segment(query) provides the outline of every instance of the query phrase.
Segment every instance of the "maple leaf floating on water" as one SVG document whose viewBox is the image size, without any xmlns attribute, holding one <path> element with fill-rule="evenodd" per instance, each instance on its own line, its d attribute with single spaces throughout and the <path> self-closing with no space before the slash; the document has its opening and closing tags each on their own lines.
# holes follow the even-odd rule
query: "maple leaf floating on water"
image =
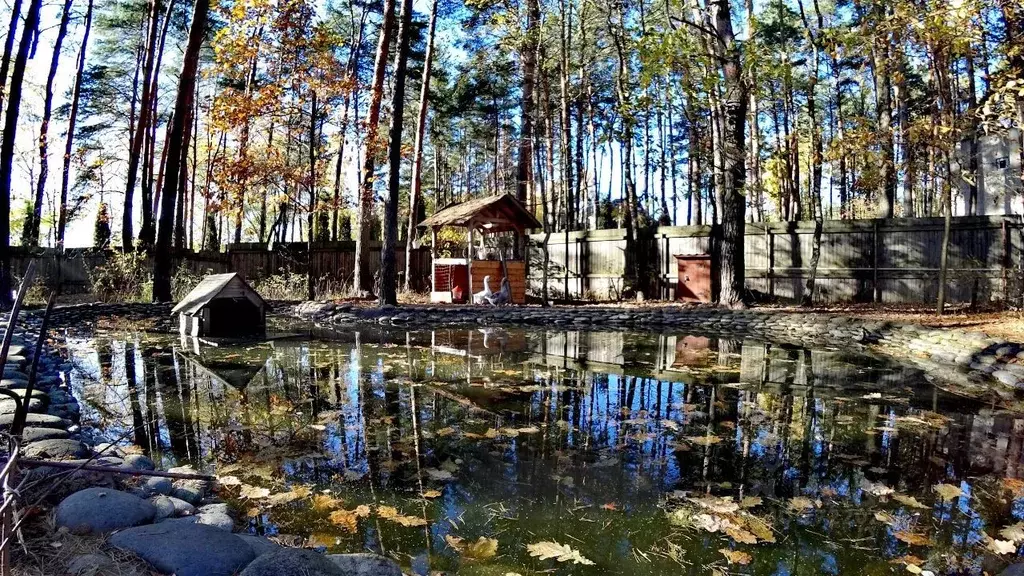
<svg viewBox="0 0 1024 576">
<path fill-rule="evenodd" d="M 791 511 L 798 513 L 803 513 L 811 510 L 815 508 L 815 502 L 809 498 L 801 496 L 797 496 L 789 500 L 788 506 Z"/>
<path fill-rule="evenodd" d="M 370 515 L 370 508 L 365 505 L 361 505 L 352 510 L 336 510 L 330 514 L 330 519 L 332 523 L 345 529 L 350 532 L 355 532 L 358 526 L 358 519 Z"/>
<path fill-rule="evenodd" d="M 731 564 L 747 565 L 753 560 L 752 556 L 746 552 L 735 550 L 731 550 L 724 548 L 718 550 L 727 560 Z"/>
<path fill-rule="evenodd" d="M 897 531 L 893 533 L 896 539 L 908 544 L 916 546 L 930 546 L 934 545 L 933 541 L 926 535 L 909 531 L 908 529 L 903 531 Z"/>
<path fill-rule="evenodd" d="M 222 486 L 238 486 L 242 484 L 242 483 L 236 476 L 227 476 L 217 477 L 217 482 Z"/>
<path fill-rule="evenodd" d="M 446 535 L 445 540 L 449 546 L 458 551 L 463 558 L 473 560 L 483 560 L 488 559 L 496 555 L 498 548 L 498 540 L 481 536 L 476 541 L 470 542 L 466 542 L 463 538 L 452 535 Z"/>
<path fill-rule="evenodd" d="M 423 518 L 419 517 L 402 515 L 396 508 L 389 506 L 378 506 L 377 513 L 379 517 L 399 524 L 408 527 L 424 526 L 429 523 Z"/>
<path fill-rule="evenodd" d="M 532 556 L 544 560 L 553 558 L 560 562 L 572 562 L 576 564 L 587 565 L 594 565 L 595 563 L 581 555 L 579 551 L 573 549 L 569 546 L 550 541 L 543 541 L 527 545 L 527 551 Z"/>
<path fill-rule="evenodd" d="M 1007 526 L 1003 528 L 999 531 L 1000 536 L 1014 543 L 1024 542 L 1024 522 L 1019 522 L 1019 523 Z"/>
<path fill-rule="evenodd" d="M 240 497 L 246 499 L 260 499 L 268 497 L 270 493 L 269 489 L 251 486 L 242 483 L 240 491 Z"/>
<path fill-rule="evenodd" d="M 962 490 L 957 486 L 949 484 L 938 484 L 933 486 L 933 490 L 940 495 L 941 498 L 945 501 L 951 501 L 963 495 Z"/>
<path fill-rule="evenodd" d="M 720 443 L 724 439 L 718 436 L 710 435 L 708 436 L 689 436 L 685 438 L 690 443 L 701 446 L 711 446 Z"/>
<path fill-rule="evenodd" d="M 430 499 L 439 497 L 443 494 L 439 491 L 434 489 L 428 489 L 423 492 L 422 497 Z"/>
<path fill-rule="evenodd" d="M 318 494 L 313 496 L 312 501 L 312 509 L 319 511 L 323 511 L 332 510 L 341 506 L 343 501 L 328 494 Z"/>
<path fill-rule="evenodd" d="M 900 494 L 894 494 L 893 497 L 896 501 L 910 508 L 923 509 L 929 509 L 931 507 L 922 503 L 912 496 Z"/>
<path fill-rule="evenodd" d="M 990 551 L 998 555 L 1011 554 L 1015 553 L 1017 549 L 1017 545 L 1013 542 L 1009 540 L 996 540 L 994 539 L 989 541 L 987 548 Z"/>
</svg>

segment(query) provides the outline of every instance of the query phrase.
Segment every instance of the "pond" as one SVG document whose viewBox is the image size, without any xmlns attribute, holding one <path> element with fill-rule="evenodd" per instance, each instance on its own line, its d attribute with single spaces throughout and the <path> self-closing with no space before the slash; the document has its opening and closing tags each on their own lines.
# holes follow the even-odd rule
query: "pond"
<svg viewBox="0 0 1024 576">
<path fill-rule="evenodd" d="M 135 444 L 164 466 L 187 463 L 220 476 L 221 491 L 254 533 L 273 535 L 288 543 L 342 552 L 369 550 L 390 555 L 415 574 L 759 574 L 981 574 L 986 556 L 1015 554 L 1024 541 L 1023 418 L 943 391 L 918 370 L 891 360 L 847 350 L 809 350 L 757 341 L 728 340 L 699 335 L 455 328 L 436 330 L 303 334 L 260 343 L 212 345 L 145 333 L 101 332 L 85 337 L 68 334 L 72 384 L 86 420 L 123 444 Z"/>
</svg>

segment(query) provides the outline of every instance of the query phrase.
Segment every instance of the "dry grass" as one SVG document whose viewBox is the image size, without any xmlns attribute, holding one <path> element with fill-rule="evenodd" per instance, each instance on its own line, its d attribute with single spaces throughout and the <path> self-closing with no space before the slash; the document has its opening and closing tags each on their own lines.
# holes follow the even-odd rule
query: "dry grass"
<svg viewBox="0 0 1024 576">
<path fill-rule="evenodd" d="M 106 545 L 106 541 L 104 537 L 75 535 L 64 529 L 57 529 L 51 513 L 23 525 L 24 547 L 17 543 L 12 544 L 12 576 L 53 576 L 57 574 L 65 574 L 68 566 L 76 557 L 88 554 L 99 554 L 109 559 L 109 563 L 101 569 L 82 572 L 76 576 L 152 576 L 156 574 L 146 563 L 132 554 Z"/>
</svg>

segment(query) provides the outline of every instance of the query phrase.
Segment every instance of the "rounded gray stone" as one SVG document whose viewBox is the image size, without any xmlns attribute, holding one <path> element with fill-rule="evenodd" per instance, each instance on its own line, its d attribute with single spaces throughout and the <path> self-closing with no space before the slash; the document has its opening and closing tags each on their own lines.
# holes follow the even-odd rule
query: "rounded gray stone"
<svg viewBox="0 0 1024 576">
<path fill-rule="evenodd" d="M 175 521 L 166 521 L 158 524 L 134 527 L 116 533 L 108 540 L 113 546 L 133 552 L 161 572 L 178 576 L 232 576 L 247 566 L 255 556 L 251 548 L 235 535 L 207 525 Z"/>
<path fill-rule="evenodd" d="M 240 576 L 350 576 L 343 569 L 323 555 L 310 550 L 287 548 L 282 549 L 260 556 L 251 562 L 242 572 Z"/>
<path fill-rule="evenodd" d="M 326 556 L 330 561 L 340 568 L 345 576 L 402 576 L 402 571 L 398 564 L 392 560 L 380 555 L 369 553 L 358 553 L 354 554 L 333 554 Z"/>
<path fill-rule="evenodd" d="M 150 477 L 144 482 L 143 487 L 148 493 L 155 493 L 163 495 L 169 495 L 173 488 L 172 482 L 169 478 L 157 477 Z"/>
<path fill-rule="evenodd" d="M 60 439 L 70 439 L 70 434 L 66 431 L 55 428 L 35 427 L 26 427 L 22 432 L 21 438 L 23 442 L 33 442 L 41 440 Z"/>
<path fill-rule="evenodd" d="M 154 506 L 156 513 L 154 519 L 157 521 L 175 516 L 175 508 L 169 497 L 162 495 L 157 495 L 147 500 Z"/>
<path fill-rule="evenodd" d="M 91 455 L 91 451 L 86 445 L 79 441 L 68 439 L 49 439 L 29 443 L 24 446 L 22 454 L 28 458 L 64 460 L 86 458 Z"/>
<path fill-rule="evenodd" d="M 124 457 L 125 464 L 133 468 L 139 470 L 143 470 L 150 471 L 155 470 L 156 467 L 154 462 L 148 457 L 141 454 L 129 454 Z"/>
<path fill-rule="evenodd" d="M 264 537 L 245 534 L 237 534 L 237 536 L 245 542 L 252 550 L 255 556 L 258 557 L 281 549 L 280 545 Z"/>
<path fill-rule="evenodd" d="M 68 421 L 55 415 L 28 413 L 26 419 L 26 426 L 38 428 L 51 428 L 65 430 L 72 424 Z M 13 424 L 14 414 L 0 414 L 0 431 L 6 431 Z"/>
<path fill-rule="evenodd" d="M 129 493 L 106 488 L 88 488 L 68 496 L 57 506 L 56 519 L 58 526 L 65 527 L 76 533 L 103 533 L 118 529 L 136 526 L 152 521 L 156 513 L 156 508 L 149 502 Z"/>
</svg>

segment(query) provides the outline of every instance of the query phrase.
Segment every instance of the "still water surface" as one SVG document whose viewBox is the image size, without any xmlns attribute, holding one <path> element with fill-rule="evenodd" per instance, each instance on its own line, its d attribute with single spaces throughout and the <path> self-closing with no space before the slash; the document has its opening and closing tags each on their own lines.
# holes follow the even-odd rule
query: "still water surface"
<svg viewBox="0 0 1024 576">
<path fill-rule="evenodd" d="M 1004 529 L 1024 520 L 1024 419 L 940 390 L 916 370 L 885 359 L 836 350 L 807 350 L 761 342 L 678 335 L 486 329 L 454 329 L 416 332 L 369 332 L 297 337 L 256 344 L 216 346 L 141 333 L 102 333 L 68 337 L 72 384 L 83 405 L 83 419 L 126 443 L 135 443 L 165 466 L 188 463 L 222 477 L 223 491 L 253 532 L 335 552 L 369 550 L 389 554 L 412 573 L 507 574 L 860 574 L 980 574 L 992 539 L 1003 540 L 1010 561 L 1023 541 Z"/>
</svg>

